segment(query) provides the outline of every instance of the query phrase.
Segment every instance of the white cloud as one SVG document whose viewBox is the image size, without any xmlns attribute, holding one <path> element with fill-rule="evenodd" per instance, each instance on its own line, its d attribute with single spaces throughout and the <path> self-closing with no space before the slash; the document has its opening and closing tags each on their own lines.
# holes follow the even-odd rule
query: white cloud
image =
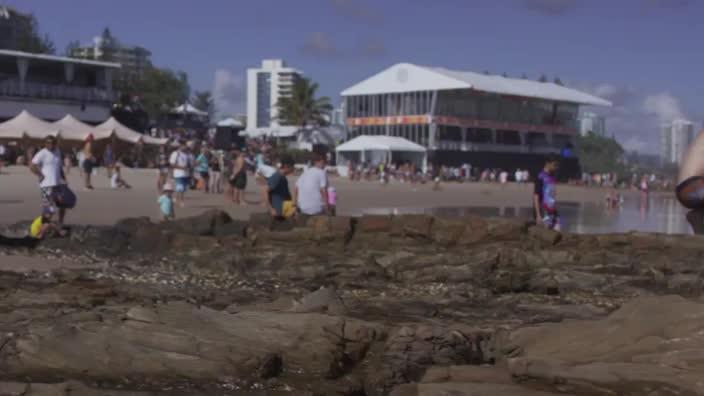
<svg viewBox="0 0 704 396">
<path fill-rule="evenodd" d="M 662 123 L 671 121 L 677 118 L 688 118 L 680 100 L 671 94 L 667 93 L 655 93 L 645 92 L 631 86 L 609 83 L 599 84 L 575 84 L 575 88 L 583 90 L 613 102 L 613 107 L 594 107 L 587 110 L 606 116 L 607 133 L 616 137 L 626 150 L 653 154 L 659 152 L 659 131 Z"/>
<path fill-rule="evenodd" d="M 341 54 L 340 52 L 329 34 L 322 32 L 316 32 L 307 37 L 301 48 L 301 52 L 308 55 L 328 57 L 334 57 Z"/>
<path fill-rule="evenodd" d="M 216 69 L 214 76 L 214 80 L 212 89 L 216 112 L 219 117 L 230 115 L 236 115 L 244 112 L 246 90 L 246 86 L 244 77 L 233 73 L 225 69 Z"/>
<path fill-rule="evenodd" d="M 662 122 L 670 122 L 676 119 L 686 118 L 680 104 L 679 100 L 668 93 L 662 93 L 648 96 L 644 100 L 643 105 L 643 109 L 650 114 L 655 116 Z"/>
</svg>

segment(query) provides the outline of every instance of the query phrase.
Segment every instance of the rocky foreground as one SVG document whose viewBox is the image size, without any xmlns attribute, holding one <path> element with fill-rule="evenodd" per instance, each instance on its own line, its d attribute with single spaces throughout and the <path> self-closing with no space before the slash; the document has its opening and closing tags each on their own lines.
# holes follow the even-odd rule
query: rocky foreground
<svg viewBox="0 0 704 396">
<path fill-rule="evenodd" d="M 0 395 L 410 395 L 517 395 L 704 395 L 704 317 L 702 265 L 704 238 L 633 233 L 595 236 L 563 235 L 520 222 L 477 218 L 443 219 L 424 216 L 311 218 L 271 228 L 266 217 L 254 216 L 247 222 L 234 221 L 222 212 L 212 212 L 160 226 L 143 219 L 124 219 L 112 227 L 74 227 L 70 238 L 46 240 L 36 246 L 24 240 L 0 239 L 0 260 L 11 260 L 13 255 L 44 257 L 56 261 L 57 270 L 37 273 L 0 272 Z M 1 234 L 11 235 L 27 225 L 8 226 Z"/>
</svg>

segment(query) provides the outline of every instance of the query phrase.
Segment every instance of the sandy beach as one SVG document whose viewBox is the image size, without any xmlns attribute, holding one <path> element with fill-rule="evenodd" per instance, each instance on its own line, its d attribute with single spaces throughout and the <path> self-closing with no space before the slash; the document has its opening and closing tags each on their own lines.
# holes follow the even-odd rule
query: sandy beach
<svg viewBox="0 0 704 396">
<path fill-rule="evenodd" d="M 530 207 L 532 184 L 525 184 L 443 183 L 439 191 L 433 190 L 433 185 L 414 185 L 397 182 L 384 186 L 376 182 L 354 182 L 338 177 L 331 177 L 330 182 L 338 191 L 338 215 L 356 215 L 368 210 L 397 208 L 401 211 L 416 208 L 459 207 Z M 134 187 L 128 190 L 111 190 L 104 168 L 99 169 L 93 179 L 94 190 L 85 190 L 78 172 L 75 167 L 68 176 L 70 185 L 78 197 L 78 206 L 67 215 L 67 223 L 112 225 L 119 218 L 143 216 L 158 219 L 156 183 L 156 170 L 146 169 L 127 169 L 123 171 L 124 178 Z M 0 178 L 0 224 L 8 224 L 33 218 L 39 213 L 41 202 L 36 179 L 25 167 L 4 168 Z M 176 217 L 191 216 L 210 209 L 221 209 L 227 211 L 232 217 L 244 219 L 254 212 L 262 211 L 260 191 L 253 177 L 249 177 L 249 184 L 246 191 L 246 200 L 251 203 L 240 207 L 226 201 L 223 194 L 206 194 L 200 191 L 189 191 L 186 198 L 186 207 L 177 209 Z M 560 185 L 558 192 L 560 202 L 602 202 L 606 191 L 602 189 Z M 289 183 L 293 185 L 296 177 L 289 177 Z"/>
</svg>

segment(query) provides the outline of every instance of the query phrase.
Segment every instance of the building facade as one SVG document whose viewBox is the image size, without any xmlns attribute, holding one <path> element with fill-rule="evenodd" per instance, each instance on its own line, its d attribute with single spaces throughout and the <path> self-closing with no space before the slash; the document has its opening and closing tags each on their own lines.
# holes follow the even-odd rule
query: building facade
<svg viewBox="0 0 704 396">
<path fill-rule="evenodd" d="M 663 164 L 680 164 L 689 147 L 694 140 L 695 136 L 694 124 L 686 120 L 676 120 L 671 123 L 664 124 L 661 128 L 660 142 L 661 144 L 660 157 Z"/>
<path fill-rule="evenodd" d="M 494 167 L 493 163 L 530 154 L 531 169 L 538 165 L 546 153 L 557 153 L 568 144 L 573 144 L 579 129 L 577 119 L 580 105 L 593 105 L 610 106 L 609 102 L 591 95 L 555 84 L 437 68 L 429 68 L 404 63 L 395 65 L 341 92 L 345 102 L 348 138 L 364 135 L 386 135 L 402 137 L 426 147 L 436 163 L 455 165 L 467 163 Z"/>
<path fill-rule="evenodd" d="M 591 112 L 583 112 L 578 119 L 579 131 L 582 136 L 586 136 L 590 132 L 602 137 L 606 136 L 606 121 L 605 117 Z"/>
<path fill-rule="evenodd" d="M 12 8 L 0 5 L 0 49 L 19 50 L 22 45 L 22 40 L 27 38 L 31 32 L 31 18 L 29 15 L 21 13 Z"/>
<path fill-rule="evenodd" d="M 302 72 L 293 68 L 287 67 L 283 60 L 273 59 L 263 60 L 260 68 L 251 68 L 247 70 L 247 131 L 265 131 L 287 126 L 280 123 L 277 119 L 278 113 L 276 105 L 280 98 L 290 96 L 294 82 L 302 76 Z"/>
<path fill-rule="evenodd" d="M 142 75 L 146 68 L 151 67 L 151 52 L 143 47 L 137 46 L 126 45 L 113 38 L 105 38 L 101 36 L 93 37 L 92 44 L 81 47 L 74 48 L 70 51 L 72 57 L 83 59 L 100 60 L 107 57 L 112 62 L 118 63 L 122 65 L 122 72 L 128 74 Z"/>
<path fill-rule="evenodd" d="M 110 117 L 111 106 L 115 99 L 112 87 L 112 73 L 120 68 L 119 64 L 78 59 L 8 50 L 0 50 L 0 121 L 10 119 L 25 110 L 40 118 L 51 121 L 56 121 L 69 114 L 84 122 L 91 123 L 103 122 Z"/>
</svg>

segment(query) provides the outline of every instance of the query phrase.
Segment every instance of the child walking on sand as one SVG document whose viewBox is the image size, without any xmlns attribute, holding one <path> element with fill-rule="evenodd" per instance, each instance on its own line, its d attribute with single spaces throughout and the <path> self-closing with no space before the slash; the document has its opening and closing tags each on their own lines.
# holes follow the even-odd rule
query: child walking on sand
<svg viewBox="0 0 704 396">
<path fill-rule="evenodd" d="M 166 182 L 162 188 L 162 193 L 158 199 L 159 206 L 162 217 L 162 221 L 166 222 L 175 219 L 173 200 L 172 196 L 173 192 L 173 187 L 170 182 Z"/>
</svg>

